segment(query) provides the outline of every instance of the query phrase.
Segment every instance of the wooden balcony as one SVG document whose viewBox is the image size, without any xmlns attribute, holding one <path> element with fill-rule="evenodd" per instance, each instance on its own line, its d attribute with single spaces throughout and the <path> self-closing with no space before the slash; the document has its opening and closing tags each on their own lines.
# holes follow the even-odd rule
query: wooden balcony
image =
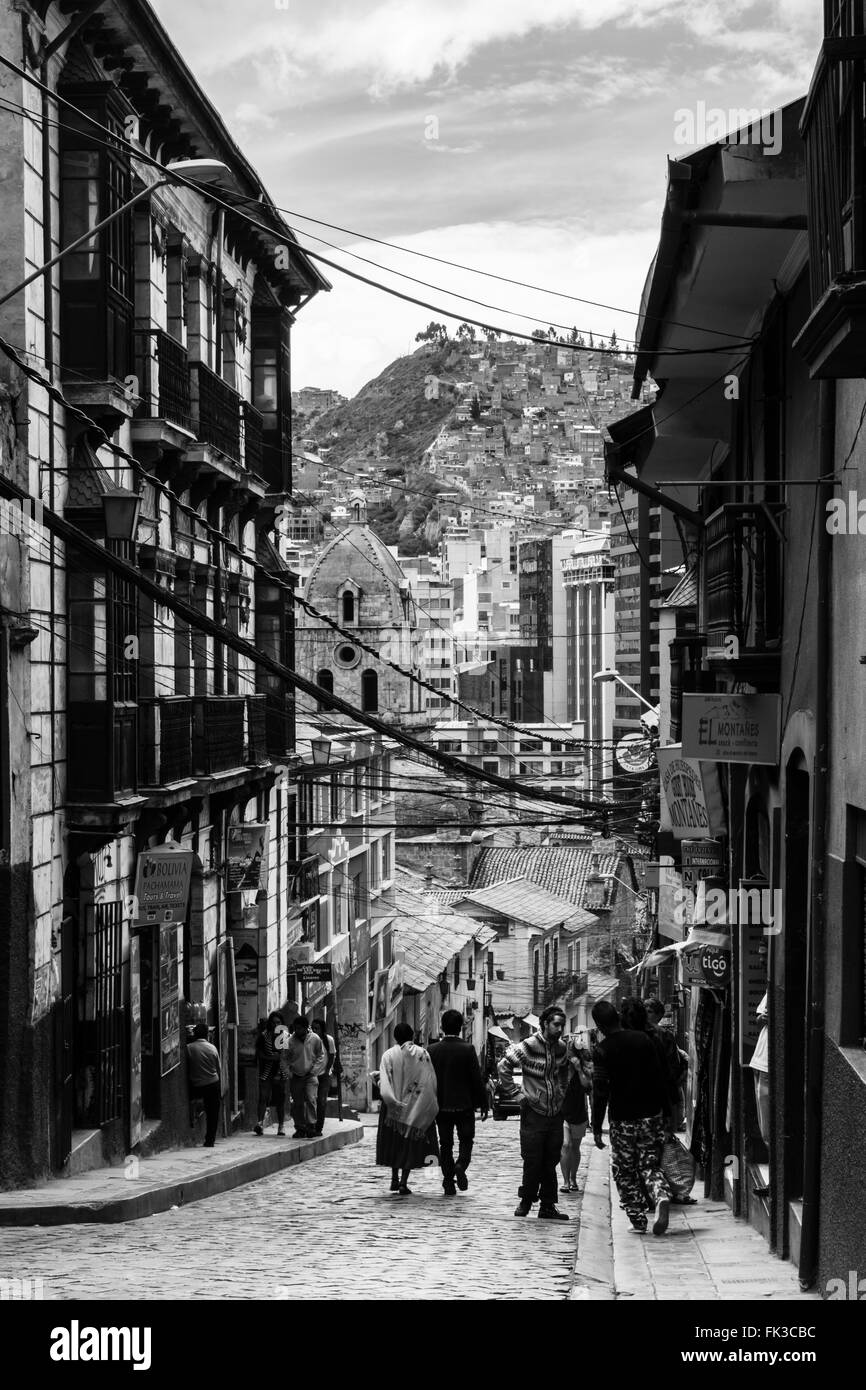
<svg viewBox="0 0 866 1390">
<path fill-rule="evenodd" d="M 241 437 L 241 396 L 201 362 L 195 362 L 191 366 L 192 404 L 193 423 L 197 439 L 217 450 L 237 465 L 242 464 Z"/>
<path fill-rule="evenodd" d="M 215 774 L 266 761 L 264 696 L 214 696 L 151 697 L 140 701 L 139 782 L 142 788 L 164 787 L 182 781 Z"/>
<path fill-rule="evenodd" d="M 206 696 L 193 699 L 194 766 L 198 775 L 209 775 L 244 766 L 246 751 L 245 728 L 246 696 Z"/>
<path fill-rule="evenodd" d="M 782 510 L 778 504 L 730 503 L 719 508 L 706 519 L 702 568 L 702 612 L 707 641 L 707 659 L 712 668 L 734 679 L 748 681 L 760 689 L 774 691 L 778 686 L 782 628 L 782 574 L 784 539 L 776 521 Z"/>
<path fill-rule="evenodd" d="M 136 413 L 136 421 L 159 420 L 178 427 L 185 432 L 192 432 L 192 408 L 189 365 L 186 348 L 162 329 L 148 329 L 135 331 L 135 365 L 142 400 Z"/>
<path fill-rule="evenodd" d="M 267 732 L 267 698 L 265 694 L 247 695 L 247 762 L 251 764 L 265 763 L 269 760 Z"/>
<path fill-rule="evenodd" d="M 560 1002 L 572 1002 L 588 991 L 588 976 L 586 971 L 581 972 L 558 972 L 552 981 L 540 982 L 534 993 L 534 1007 L 545 1007 Z"/>
<path fill-rule="evenodd" d="M 863 202 L 866 185 L 866 84 L 863 77 L 866 52 L 863 6 L 855 0 L 840 0 L 828 24 L 830 30 L 822 46 L 799 128 L 805 144 L 812 313 L 794 343 L 803 353 L 813 377 L 845 378 L 862 376 L 863 353 L 866 348 L 866 209 Z"/>
<path fill-rule="evenodd" d="M 259 411 L 249 402 L 243 400 L 242 407 L 244 434 L 244 465 L 250 471 L 261 474 L 263 466 L 263 418 Z"/>
<path fill-rule="evenodd" d="M 193 777 L 192 716 L 194 703 L 189 697 L 149 697 L 140 701 L 139 781 L 142 787 L 163 786 Z"/>
</svg>

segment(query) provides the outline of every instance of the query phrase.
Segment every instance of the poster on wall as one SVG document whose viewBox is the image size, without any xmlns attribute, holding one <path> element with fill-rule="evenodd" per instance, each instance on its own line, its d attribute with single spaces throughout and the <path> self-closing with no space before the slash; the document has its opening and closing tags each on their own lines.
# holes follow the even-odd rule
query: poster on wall
<svg viewBox="0 0 866 1390">
<path fill-rule="evenodd" d="M 178 969 L 179 965 L 179 927 L 173 924 L 160 926 L 159 937 L 159 1008 L 160 1030 L 160 1072 L 163 1077 L 180 1064 L 180 1033 Z"/>
<path fill-rule="evenodd" d="M 267 885 L 267 865 L 269 830 L 269 823 L 246 823 L 228 826 L 226 857 L 227 881 L 227 892 L 258 891 Z"/>
<path fill-rule="evenodd" d="M 374 984 L 373 1013 L 373 1022 L 385 1021 L 388 1011 L 389 977 L 389 969 L 375 971 Z"/>
</svg>

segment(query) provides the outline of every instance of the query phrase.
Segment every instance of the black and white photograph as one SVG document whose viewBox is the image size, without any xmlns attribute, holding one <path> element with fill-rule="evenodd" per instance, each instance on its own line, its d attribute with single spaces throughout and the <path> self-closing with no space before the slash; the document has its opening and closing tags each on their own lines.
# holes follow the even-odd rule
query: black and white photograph
<svg viewBox="0 0 866 1390">
<path fill-rule="evenodd" d="M 153 1374 L 252 1369 L 299 1303 L 577 1303 L 581 1343 L 605 1345 L 604 1374 L 706 1363 L 807 1364 L 828 1376 L 854 1324 L 822 1304 L 866 1301 L 866 549 L 866 4 L 861 0 L 459 0 L 0 0 L 0 1303 L 14 1303 L 29 1367 L 61 1380 L 96 1363 Z M 493 1306 L 484 1341 L 504 1350 Z"/>
</svg>

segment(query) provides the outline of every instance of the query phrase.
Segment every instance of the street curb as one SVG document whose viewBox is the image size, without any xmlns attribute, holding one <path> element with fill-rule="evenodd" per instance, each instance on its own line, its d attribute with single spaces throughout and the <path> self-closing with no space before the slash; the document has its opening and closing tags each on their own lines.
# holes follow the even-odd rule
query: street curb
<svg viewBox="0 0 866 1390">
<path fill-rule="evenodd" d="M 73 1202 L 34 1202 L 28 1205 L 3 1206 L 0 1194 L 0 1226 L 51 1226 L 88 1223 L 117 1223 L 140 1219 L 213 1196 L 268 1176 L 292 1166 L 360 1142 L 364 1133 L 363 1125 L 353 1122 L 345 1122 L 339 1130 L 312 1140 L 299 1141 L 212 1169 L 206 1173 L 164 1184 L 158 1184 L 121 1198 Z"/>
<path fill-rule="evenodd" d="M 593 1143 L 583 1154 L 579 1174 L 583 1189 L 581 1201 L 579 1234 L 569 1301 L 615 1301 L 613 1245 L 611 1231 L 610 1169 L 608 1164 Z"/>
</svg>

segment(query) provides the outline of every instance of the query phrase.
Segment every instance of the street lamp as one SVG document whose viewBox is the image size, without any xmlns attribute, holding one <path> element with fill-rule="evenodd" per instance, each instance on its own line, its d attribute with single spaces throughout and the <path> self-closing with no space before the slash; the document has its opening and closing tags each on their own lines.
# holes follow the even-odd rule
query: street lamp
<svg viewBox="0 0 866 1390">
<path fill-rule="evenodd" d="M 650 711 L 658 720 L 659 707 L 651 705 L 643 696 L 623 679 L 618 671 L 614 669 L 606 669 L 593 674 L 593 680 L 604 682 L 617 681 L 622 685 Z"/>
<path fill-rule="evenodd" d="M 310 742 L 313 763 L 319 765 L 325 765 L 329 763 L 331 752 L 331 740 L 327 738 L 313 738 Z"/>
<path fill-rule="evenodd" d="M 145 188 L 30 274 L 20 283 L 0 297 L 0 307 L 16 295 L 73 251 L 92 240 L 106 227 L 138 203 L 151 195 L 155 189 L 176 182 L 190 181 L 206 185 L 231 177 L 230 168 L 220 161 L 212 159 L 185 159 L 166 165 L 164 175 Z"/>
<path fill-rule="evenodd" d="M 132 541 L 135 537 L 140 504 L 139 494 L 120 488 L 114 488 L 105 493 L 102 498 L 104 514 L 106 540 L 116 542 Z"/>
</svg>

